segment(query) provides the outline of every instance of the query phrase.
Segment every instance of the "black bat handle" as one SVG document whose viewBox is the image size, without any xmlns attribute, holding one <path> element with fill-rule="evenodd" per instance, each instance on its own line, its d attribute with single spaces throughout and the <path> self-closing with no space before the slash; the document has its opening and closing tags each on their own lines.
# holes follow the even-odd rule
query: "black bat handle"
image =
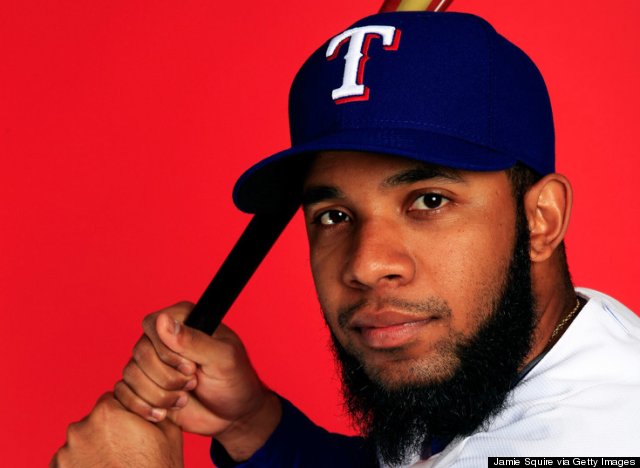
<svg viewBox="0 0 640 468">
<path fill-rule="evenodd" d="M 299 205 L 295 204 L 273 213 L 265 213 L 255 214 L 241 236 L 185 321 L 185 325 L 198 329 L 208 334 L 212 334 L 221 322 L 224 316 L 240 293 L 264 258 L 297 211 Z"/>
</svg>

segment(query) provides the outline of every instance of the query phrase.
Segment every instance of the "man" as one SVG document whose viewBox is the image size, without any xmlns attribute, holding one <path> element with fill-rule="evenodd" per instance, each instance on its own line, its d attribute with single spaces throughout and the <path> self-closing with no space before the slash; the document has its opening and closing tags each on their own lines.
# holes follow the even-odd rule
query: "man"
<svg viewBox="0 0 640 468">
<path fill-rule="evenodd" d="M 219 466 L 484 466 L 488 456 L 639 456 L 640 318 L 616 301 L 596 291 L 573 289 L 563 246 L 573 199 L 568 179 L 554 172 L 554 128 L 548 96 L 541 75 L 527 56 L 475 15 L 414 13 L 372 15 L 332 38 L 305 63 L 293 84 L 289 103 L 293 147 L 255 165 L 239 179 L 234 194 L 235 203 L 244 211 L 270 213 L 293 200 L 302 203 L 309 240 L 312 274 L 341 369 L 347 406 L 364 437 L 350 438 L 325 432 L 263 384 L 249 362 L 238 337 L 224 325 L 211 337 L 181 325 L 192 306 L 183 303 L 145 318 L 144 332 L 112 395 L 104 396 L 87 419 L 70 427 L 68 442 L 53 461 L 61 466 L 83 465 L 94 459 L 154 466 L 181 466 L 179 429 L 213 436 L 212 457 Z"/>
</svg>

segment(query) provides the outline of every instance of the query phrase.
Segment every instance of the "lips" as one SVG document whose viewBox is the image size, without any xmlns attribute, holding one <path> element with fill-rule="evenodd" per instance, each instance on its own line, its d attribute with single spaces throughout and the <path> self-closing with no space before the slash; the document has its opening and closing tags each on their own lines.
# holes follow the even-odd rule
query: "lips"
<svg viewBox="0 0 640 468">
<path fill-rule="evenodd" d="M 417 341 L 427 326 L 435 320 L 436 316 L 430 316 L 411 314 L 390 310 L 385 310 L 372 313 L 362 312 L 355 315 L 349 323 L 349 328 L 355 331 L 359 336 L 367 347 L 375 349 L 381 349 L 396 348 L 408 345 L 412 342 Z"/>
</svg>

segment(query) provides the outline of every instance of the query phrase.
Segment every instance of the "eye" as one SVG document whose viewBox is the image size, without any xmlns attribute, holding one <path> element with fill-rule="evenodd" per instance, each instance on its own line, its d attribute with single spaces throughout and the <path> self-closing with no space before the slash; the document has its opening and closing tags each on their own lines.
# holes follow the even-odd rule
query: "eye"
<svg viewBox="0 0 640 468">
<path fill-rule="evenodd" d="M 322 213 L 315 218 L 314 223 L 319 224 L 325 226 L 335 225 L 350 221 L 350 217 L 345 213 L 341 211 L 335 210 L 330 210 Z"/>
<path fill-rule="evenodd" d="M 427 194 L 420 195 L 412 204 L 409 209 L 410 211 L 417 210 L 422 210 L 431 211 L 439 209 L 448 204 L 450 200 L 446 197 L 440 194 L 436 193 L 425 193 Z"/>
</svg>

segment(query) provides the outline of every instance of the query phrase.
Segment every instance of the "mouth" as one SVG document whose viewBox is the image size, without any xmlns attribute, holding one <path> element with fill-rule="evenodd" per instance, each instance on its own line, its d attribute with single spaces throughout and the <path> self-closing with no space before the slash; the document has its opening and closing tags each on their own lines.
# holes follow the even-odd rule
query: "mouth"
<svg viewBox="0 0 640 468">
<path fill-rule="evenodd" d="M 363 343 L 369 348 L 377 350 L 405 347 L 418 340 L 420 336 L 437 318 L 436 316 L 429 316 L 410 314 L 394 311 L 381 311 L 374 313 L 363 313 L 355 315 L 349 324 L 349 329 L 355 332 Z"/>
</svg>

